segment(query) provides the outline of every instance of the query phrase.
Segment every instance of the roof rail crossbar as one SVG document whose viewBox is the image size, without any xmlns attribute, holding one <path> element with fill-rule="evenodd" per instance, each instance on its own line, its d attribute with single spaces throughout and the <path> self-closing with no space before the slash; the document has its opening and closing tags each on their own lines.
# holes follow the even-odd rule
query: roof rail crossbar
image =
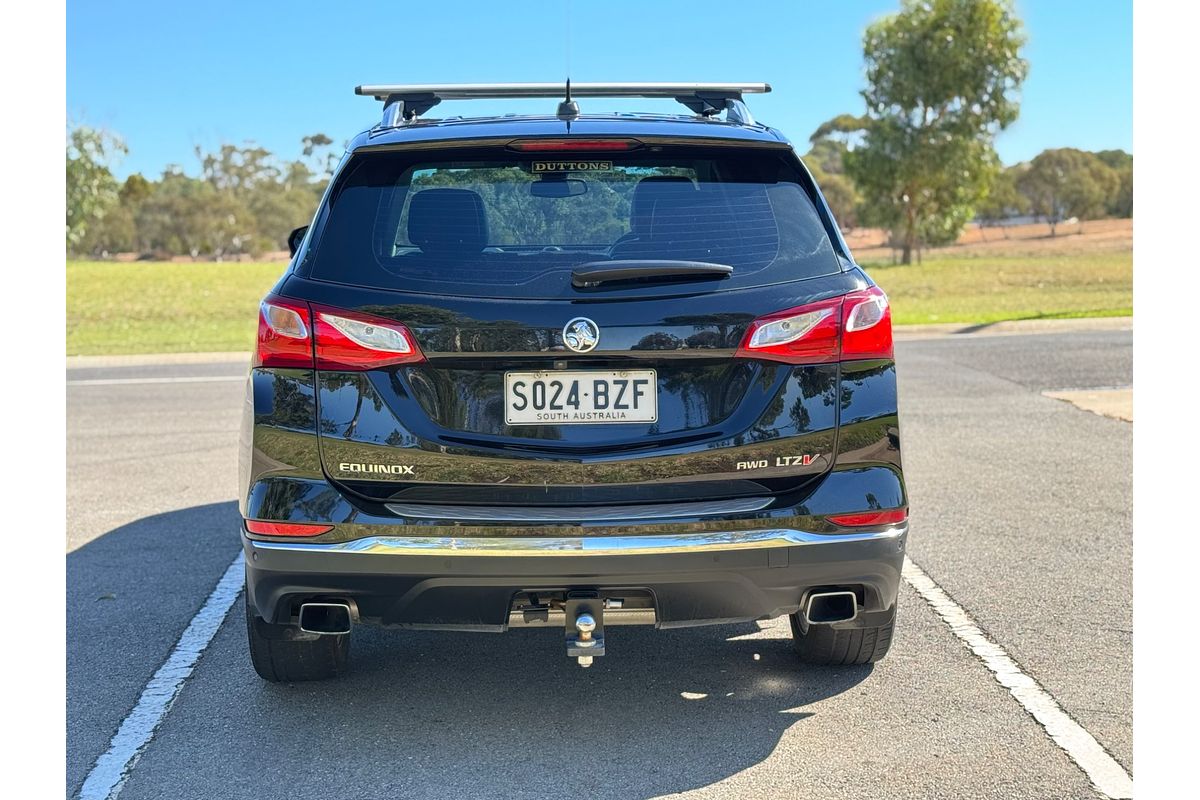
<svg viewBox="0 0 1200 800">
<path fill-rule="evenodd" d="M 567 85 L 563 83 L 508 83 L 504 84 L 381 84 L 356 86 L 355 93 L 364 96 L 371 96 L 384 102 L 384 113 L 380 128 L 391 128 L 415 120 L 443 100 L 459 99 L 561 98 L 567 96 Z M 700 116 L 710 117 L 724 111 L 728 121 L 746 125 L 755 124 L 742 98 L 743 94 L 771 92 L 771 86 L 765 83 L 725 84 L 683 83 L 571 83 L 570 97 L 606 97 L 673 98 Z"/>
</svg>

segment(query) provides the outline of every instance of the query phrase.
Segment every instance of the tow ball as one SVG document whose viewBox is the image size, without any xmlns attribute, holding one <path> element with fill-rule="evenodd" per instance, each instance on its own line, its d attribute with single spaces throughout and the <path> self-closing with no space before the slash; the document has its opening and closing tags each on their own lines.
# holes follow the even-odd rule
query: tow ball
<svg viewBox="0 0 1200 800">
<path fill-rule="evenodd" d="M 566 626 L 566 644 L 568 657 L 575 657 L 581 667 L 586 668 L 591 666 L 595 657 L 605 655 L 603 620 L 603 603 L 600 599 L 598 593 L 572 593 L 567 596 L 564 606 Z"/>
</svg>

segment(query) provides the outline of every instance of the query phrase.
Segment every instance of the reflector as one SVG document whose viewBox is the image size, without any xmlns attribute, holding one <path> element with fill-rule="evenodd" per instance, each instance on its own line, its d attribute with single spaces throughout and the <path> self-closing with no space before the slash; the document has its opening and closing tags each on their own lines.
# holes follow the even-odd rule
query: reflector
<svg viewBox="0 0 1200 800">
<path fill-rule="evenodd" d="M 261 535 L 301 537 L 316 536 L 333 529 L 333 525 L 327 525 L 300 523 L 293 523 L 271 522 L 246 519 L 245 525 L 248 532 Z"/>
<path fill-rule="evenodd" d="M 904 522 L 908 516 L 907 508 L 881 510 L 833 515 L 827 515 L 825 519 L 840 526 L 853 527 L 878 526 Z"/>
</svg>

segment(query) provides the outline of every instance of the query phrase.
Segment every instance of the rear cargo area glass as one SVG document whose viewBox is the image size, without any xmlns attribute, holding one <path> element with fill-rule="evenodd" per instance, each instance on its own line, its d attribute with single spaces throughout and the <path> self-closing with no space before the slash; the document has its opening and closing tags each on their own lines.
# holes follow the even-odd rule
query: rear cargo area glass
<svg viewBox="0 0 1200 800">
<path fill-rule="evenodd" d="M 394 151 L 358 154 L 339 177 L 307 266 L 314 279 L 374 288 L 497 297 L 560 298 L 572 294 L 571 271 L 582 264 L 611 261 L 684 260 L 732 266 L 732 277 L 709 285 L 721 289 L 766 285 L 835 273 L 841 266 L 799 171 L 778 152 L 732 151 L 716 148 L 644 146 L 635 151 L 612 153 L 514 153 L 501 148 L 472 149 L 434 155 Z"/>
</svg>

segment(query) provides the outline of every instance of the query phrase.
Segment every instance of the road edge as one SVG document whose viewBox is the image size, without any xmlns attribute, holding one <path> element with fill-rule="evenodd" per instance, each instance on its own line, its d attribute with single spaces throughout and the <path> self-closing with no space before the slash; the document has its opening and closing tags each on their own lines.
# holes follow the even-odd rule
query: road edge
<svg viewBox="0 0 1200 800">
<path fill-rule="evenodd" d="M 971 336 L 1021 335 L 1102 331 L 1124 331 L 1133 329 L 1133 316 L 1113 317 L 1008 320 L 991 323 L 940 323 L 899 325 L 895 326 L 895 338 L 899 340 Z"/>
</svg>

